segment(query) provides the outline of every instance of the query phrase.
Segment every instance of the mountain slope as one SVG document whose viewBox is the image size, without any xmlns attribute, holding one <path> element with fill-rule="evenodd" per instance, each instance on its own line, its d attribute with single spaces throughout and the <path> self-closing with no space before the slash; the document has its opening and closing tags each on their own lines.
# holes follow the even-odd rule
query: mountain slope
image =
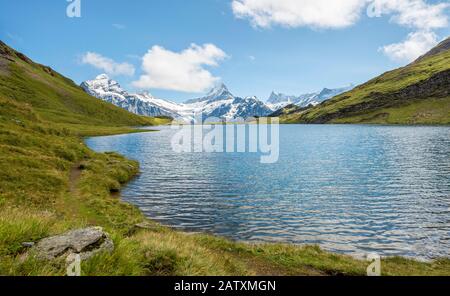
<svg viewBox="0 0 450 296">
<path fill-rule="evenodd" d="M 436 55 L 446 51 L 450 50 L 450 38 L 447 38 L 447 39 L 438 44 L 438 45 L 429 51 L 429 52 L 422 56 L 417 59 L 416 62 L 418 62 L 428 57 Z"/>
<path fill-rule="evenodd" d="M 119 83 L 109 78 L 105 73 L 92 80 L 86 81 L 81 84 L 81 88 L 86 92 L 91 95 L 135 114 L 146 116 L 167 116 L 175 118 L 179 115 L 170 108 L 175 104 L 154 98 L 151 94 L 147 93 L 139 94 L 131 94 L 120 87 Z"/>
<path fill-rule="evenodd" d="M 154 119 L 137 116 L 107 103 L 99 101 L 87 94 L 77 85 L 48 67 L 33 62 L 24 55 L 12 49 L 0 41 L 0 96 L 5 99 L 31 107 L 37 116 L 44 121 L 60 124 L 86 125 L 126 126 L 151 125 L 156 122 Z"/>
<path fill-rule="evenodd" d="M 450 124 L 450 49 L 450 37 L 427 54 L 405 67 L 388 72 L 370 81 L 332 99 L 312 108 L 293 110 L 292 107 L 281 115 L 281 121 L 288 123 L 377 123 L 400 124 Z"/>
</svg>

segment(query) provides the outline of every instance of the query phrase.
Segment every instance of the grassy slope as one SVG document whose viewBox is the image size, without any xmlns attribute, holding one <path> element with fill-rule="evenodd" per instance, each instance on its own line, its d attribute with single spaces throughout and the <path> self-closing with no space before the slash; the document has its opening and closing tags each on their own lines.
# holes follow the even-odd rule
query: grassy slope
<svg viewBox="0 0 450 296">
<path fill-rule="evenodd" d="M 79 227 L 94 225 L 104 227 L 113 237 L 116 247 L 112 254 L 103 254 L 83 263 L 82 270 L 85 275 L 309 275 L 337 274 L 364 275 L 367 263 L 348 257 L 325 252 L 316 247 L 298 247 L 286 245 L 253 245 L 231 242 L 225 239 L 204 235 L 191 235 L 175 231 L 154 223 L 154 230 L 132 231 L 135 224 L 146 219 L 135 207 L 122 202 L 110 194 L 138 172 L 138 164 L 113 153 L 104 154 L 94 153 L 85 146 L 80 137 L 86 134 L 106 134 L 131 131 L 127 125 L 149 124 L 148 119 L 131 115 L 80 93 L 70 82 L 59 76 L 51 85 L 42 82 L 52 78 L 32 65 L 15 60 L 16 65 L 0 66 L 0 275 L 62 275 L 66 272 L 64 262 L 41 262 L 31 257 L 24 256 L 26 250 L 22 247 L 21 242 L 36 241 L 44 237 Z M 383 260 L 383 272 L 387 275 L 417 275 L 450 274 L 450 260 L 442 260 L 427 264 L 396 258 Z M 55 85 L 61 86 L 71 92 L 61 101 Z M 35 77 L 26 73 L 28 67 L 33 67 Z M 96 108 L 101 115 L 97 119 L 93 113 Z M 30 82 L 29 87 L 22 80 Z"/>
<path fill-rule="evenodd" d="M 442 97 L 433 97 L 432 93 L 429 98 L 410 98 L 394 102 L 389 96 L 410 86 L 426 80 L 438 73 L 444 73 L 450 69 L 450 49 L 420 60 L 405 67 L 388 72 L 358 87 L 351 91 L 338 96 L 318 106 L 305 111 L 300 111 L 282 116 L 282 122 L 289 123 L 329 122 L 334 123 L 377 123 L 400 124 L 450 124 L 450 99 L 449 95 Z M 349 107 L 360 106 L 371 103 L 371 107 L 362 107 L 362 110 L 354 111 L 346 111 Z M 380 106 L 372 107 L 377 103 L 377 99 Z M 383 103 L 382 98 L 387 98 Z"/>
</svg>

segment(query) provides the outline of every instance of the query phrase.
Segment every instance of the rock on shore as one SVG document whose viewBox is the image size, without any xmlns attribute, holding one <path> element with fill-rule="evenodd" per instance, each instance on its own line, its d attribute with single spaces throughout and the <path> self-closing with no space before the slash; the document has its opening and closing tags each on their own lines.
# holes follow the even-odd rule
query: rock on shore
<svg viewBox="0 0 450 296">
<path fill-rule="evenodd" d="M 49 260 L 64 258 L 70 260 L 76 255 L 80 255 L 81 260 L 86 260 L 101 252 L 112 252 L 114 249 L 114 244 L 107 233 L 100 227 L 89 227 L 91 228 L 80 229 L 71 231 L 64 234 L 45 238 L 38 242 L 31 250 L 38 258 Z"/>
</svg>

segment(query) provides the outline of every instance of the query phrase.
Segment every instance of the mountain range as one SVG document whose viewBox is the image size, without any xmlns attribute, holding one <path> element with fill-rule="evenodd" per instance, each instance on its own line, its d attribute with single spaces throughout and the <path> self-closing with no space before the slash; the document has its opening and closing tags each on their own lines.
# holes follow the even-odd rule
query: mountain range
<svg viewBox="0 0 450 296">
<path fill-rule="evenodd" d="M 156 116 L 167 116 L 179 120 L 187 122 L 193 122 L 198 121 L 200 116 L 202 121 L 208 120 L 211 121 L 234 121 L 238 119 L 247 119 L 253 117 L 260 117 L 267 116 L 280 109 L 292 104 L 302 107 L 312 105 L 316 105 L 332 97 L 350 89 L 350 88 L 329 89 L 325 88 L 320 92 L 297 96 L 287 96 L 283 94 L 278 94 L 272 93 L 267 103 L 262 102 L 256 97 L 249 97 L 243 98 L 235 96 L 231 93 L 225 84 L 219 84 L 203 97 L 189 100 L 184 103 L 176 103 L 168 100 L 156 98 L 149 93 L 129 93 L 122 88 L 117 81 L 110 79 L 107 74 L 102 74 L 93 79 L 82 83 L 81 87 L 89 94 L 110 103 L 136 114 L 155 117 Z"/>
<path fill-rule="evenodd" d="M 136 114 L 150 116 L 167 116 L 187 122 L 191 122 L 201 120 L 219 121 L 224 120 L 232 121 L 241 118 L 246 119 L 252 117 L 268 116 L 273 110 L 255 97 L 240 98 L 233 95 L 223 83 L 212 89 L 206 96 L 199 98 L 190 100 L 184 103 L 177 103 L 167 100 L 156 98 L 149 93 L 132 94 L 122 89 L 117 82 L 109 78 L 106 74 L 98 75 L 94 80 L 82 82 L 81 87 L 89 94 L 103 100 L 125 109 Z"/>
<path fill-rule="evenodd" d="M 311 106 L 309 105 L 315 106 L 338 95 L 348 91 L 352 89 L 354 85 L 351 85 L 347 87 L 338 88 L 334 89 L 324 88 L 322 91 L 318 92 L 303 94 L 298 96 L 292 95 L 284 95 L 286 94 L 272 92 L 267 102 L 268 105 L 275 111 L 283 108 L 289 105 L 295 105 L 301 108 Z"/>
</svg>

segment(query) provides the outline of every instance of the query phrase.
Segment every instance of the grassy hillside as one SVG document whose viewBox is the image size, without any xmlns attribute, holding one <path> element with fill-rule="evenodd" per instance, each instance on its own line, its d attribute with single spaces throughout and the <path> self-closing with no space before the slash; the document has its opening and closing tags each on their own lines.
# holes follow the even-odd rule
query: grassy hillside
<svg viewBox="0 0 450 296">
<path fill-rule="evenodd" d="M 80 87 L 67 78 L 59 74 L 50 68 L 33 62 L 24 55 L 12 49 L 0 41 L 0 96 L 4 99 L 15 102 L 19 108 L 26 106 L 31 107 L 36 116 L 43 121 L 74 129 L 79 125 L 129 126 L 152 125 L 159 123 L 156 119 L 134 115 L 122 109 L 87 95 Z"/>
<path fill-rule="evenodd" d="M 284 111 L 281 120 L 286 123 L 376 123 L 399 124 L 450 124 L 450 52 L 449 48 L 450 40 L 449 38 L 427 54 L 408 66 L 388 72 L 346 93 L 340 95 L 315 107 L 306 110 L 289 108 Z"/>
<path fill-rule="evenodd" d="M 80 137 L 89 134 L 107 134 L 134 131 L 126 126 L 153 123 L 155 119 L 142 118 L 128 113 L 83 94 L 70 81 L 56 73 L 50 74 L 41 66 L 32 63 L 16 52 L 4 54 L 5 50 L 12 51 L 3 45 L 0 62 L 0 275 L 64 275 L 66 266 L 64 261 L 43 261 L 27 255 L 23 242 L 35 242 L 45 237 L 81 227 L 92 226 L 101 226 L 112 235 L 116 249 L 110 254 L 101 254 L 82 264 L 82 275 L 338 275 L 365 275 L 367 262 L 349 257 L 325 252 L 314 246 L 300 247 L 276 244 L 270 245 L 254 245 L 232 242 L 224 239 L 202 234 L 191 235 L 170 229 L 148 220 L 148 230 L 136 230 L 134 225 L 146 220 L 138 209 L 121 201 L 110 192 L 117 192 L 121 186 L 138 172 L 138 163 L 113 153 L 99 154 L 88 149 Z M 400 258 L 391 258 L 382 261 L 383 275 L 450 275 L 450 260 L 444 259 L 429 263 L 421 263 Z"/>
</svg>

